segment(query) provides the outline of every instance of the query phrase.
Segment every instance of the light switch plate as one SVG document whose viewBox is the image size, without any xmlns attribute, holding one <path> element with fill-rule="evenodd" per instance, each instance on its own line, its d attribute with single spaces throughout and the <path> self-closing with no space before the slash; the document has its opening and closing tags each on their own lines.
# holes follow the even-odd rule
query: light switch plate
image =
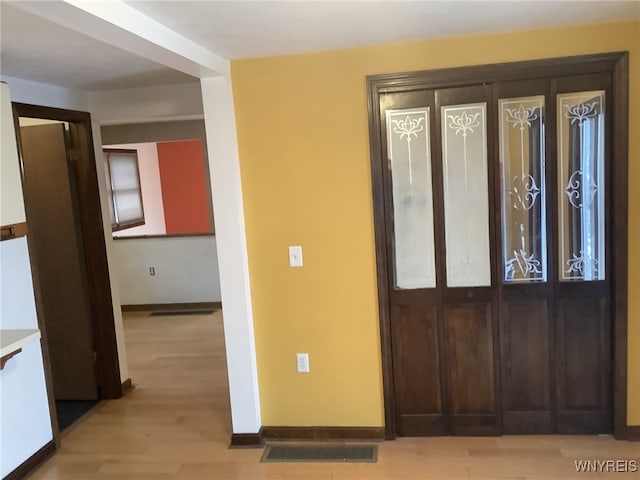
<svg viewBox="0 0 640 480">
<path fill-rule="evenodd" d="M 302 250 L 302 246 L 289 246 L 289 263 L 290 267 L 302 267 L 303 265 Z"/>
</svg>

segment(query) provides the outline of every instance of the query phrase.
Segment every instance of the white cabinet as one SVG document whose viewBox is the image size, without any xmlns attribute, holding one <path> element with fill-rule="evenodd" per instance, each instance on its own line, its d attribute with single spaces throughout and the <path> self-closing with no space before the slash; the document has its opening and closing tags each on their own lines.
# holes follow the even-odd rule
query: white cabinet
<svg viewBox="0 0 640 480">
<path fill-rule="evenodd" d="M 39 336 L 29 255 L 26 236 L 0 241 L 0 350 L 2 355 L 21 349 L 20 353 L 11 358 L 0 372 L 0 474 L 0 479 L 5 477 L 52 440 L 52 432 L 45 380 L 42 351 Z M 0 224 L 7 225 L 26 222 L 11 103 L 7 84 L 1 83 L 1 105 L 0 212 Z"/>
<path fill-rule="evenodd" d="M 19 162 L 18 157 L 12 109 L 8 85 L 2 81 L 0 85 L 1 116 L 0 121 L 1 134 L 0 143 L 1 147 L 0 168 L 0 226 L 25 222 L 25 215 Z"/>
</svg>

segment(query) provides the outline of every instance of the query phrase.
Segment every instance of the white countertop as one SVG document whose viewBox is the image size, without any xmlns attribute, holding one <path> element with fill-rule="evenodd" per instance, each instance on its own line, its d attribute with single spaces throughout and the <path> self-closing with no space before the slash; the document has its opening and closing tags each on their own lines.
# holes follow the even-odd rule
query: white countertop
<svg viewBox="0 0 640 480">
<path fill-rule="evenodd" d="M 39 339 L 41 336 L 39 329 L 4 329 L 0 331 L 0 358 L 23 347 L 32 341 Z"/>
</svg>

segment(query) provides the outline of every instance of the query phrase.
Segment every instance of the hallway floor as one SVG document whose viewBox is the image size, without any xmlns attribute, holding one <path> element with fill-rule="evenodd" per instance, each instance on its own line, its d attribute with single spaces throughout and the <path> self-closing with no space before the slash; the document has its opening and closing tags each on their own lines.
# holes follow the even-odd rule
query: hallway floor
<svg viewBox="0 0 640 480">
<path fill-rule="evenodd" d="M 231 432 L 221 311 L 212 315 L 168 317 L 136 313 L 124 315 L 130 375 L 136 388 L 120 400 L 102 402 L 62 435 L 61 450 L 29 478 L 36 480 L 66 479 L 71 480 L 332 480 L 520 479 L 561 479 L 566 480 L 595 478 L 640 479 L 640 473 L 576 473 L 575 460 L 628 460 L 640 458 L 640 443 L 618 442 L 607 436 L 546 436 L 407 438 L 380 443 L 378 464 L 293 464 L 259 463 L 263 449 L 227 449 Z"/>
</svg>

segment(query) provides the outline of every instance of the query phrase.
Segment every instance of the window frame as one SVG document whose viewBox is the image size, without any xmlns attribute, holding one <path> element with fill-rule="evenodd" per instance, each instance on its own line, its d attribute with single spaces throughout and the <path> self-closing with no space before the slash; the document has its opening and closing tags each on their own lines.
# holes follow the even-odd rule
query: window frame
<svg viewBox="0 0 640 480">
<path fill-rule="evenodd" d="M 134 149 L 103 148 L 103 153 L 105 165 L 108 175 L 107 184 L 110 204 L 113 215 L 111 219 L 111 226 L 112 232 L 119 231 L 143 225 L 145 225 L 145 220 L 144 205 L 142 193 L 140 173 L 138 155 L 138 151 Z M 114 195 L 113 181 L 111 171 L 110 154 L 131 155 L 134 159 L 137 178 L 137 191 L 140 203 L 141 217 L 128 222 L 122 223 L 117 222 L 117 208 Z"/>
</svg>

